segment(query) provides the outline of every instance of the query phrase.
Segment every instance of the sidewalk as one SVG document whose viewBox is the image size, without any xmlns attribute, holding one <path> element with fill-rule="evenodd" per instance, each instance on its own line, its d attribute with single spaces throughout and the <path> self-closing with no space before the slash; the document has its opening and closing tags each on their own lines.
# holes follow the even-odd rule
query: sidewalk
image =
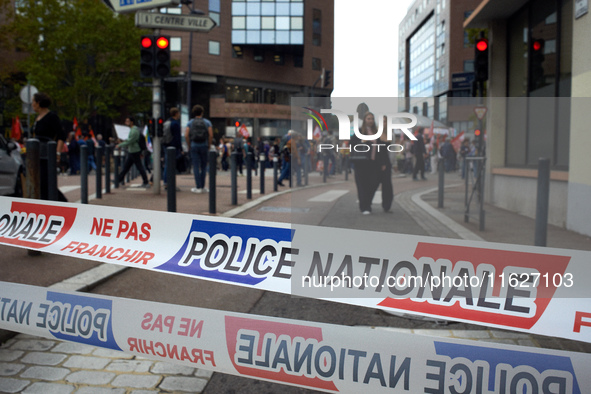
<svg viewBox="0 0 591 394">
<path fill-rule="evenodd" d="M 216 374 L 203 370 L 154 361 L 89 346 L 36 338 L 21 334 L 7 341 L 0 349 L 0 392 L 49 393 L 121 393 L 196 392 L 217 393 L 225 387 L 238 387 L 239 377 Z M 533 245 L 533 220 L 486 204 L 486 230 L 479 233 L 477 222 L 463 223 L 463 186 L 458 174 L 446 174 L 445 208 L 437 209 L 436 175 L 431 175 L 428 182 L 414 182 L 409 178 L 394 178 L 395 204 L 413 218 L 426 234 L 441 237 L 475 239 L 481 238 L 487 241 Z M 24 264 L 22 260 L 31 259 L 23 249 L 0 246 L 0 252 L 8 256 L 9 264 L 2 262 L 3 280 L 71 290 L 85 290 L 119 271 L 120 267 L 79 261 L 58 256 L 43 255 L 35 260 L 35 275 L 31 275 L 31 260 Z M 591 352 L 591 344 L 479 327 L 475 329 L 458 329 L 451 327 L 419 328 L 383 327 L 387 330 L 402 330 L 413 333 L 575 351 Z M 279 193 L 272 193 L 272 171 L 267 171 L 265 188 L 267 192 L 263 197 L 253 190 L 253 204 L 248 201 L 245 193 L 246 177 L 238 177 L 238 206 L 231 205 L 229 173 L 218 173 L 217 214 L 231 217 L 239 215 L 257 202 L 289 192 L 289 187 L 279 188 Z M 102 200 L 90 200 L 91 204 L 166 211 L 166 189 L 156 196 L 152 191 L 133 187 L 142 181 L 136 178 L 132 183 L 103 196 Z M 208 215 L 208 195 L 190 193 L 194 183 L 192 175 L 178 175 L 177 212 Z M 585 250 L 591 250 L 590 238 L 549 225 L 547 246 Z M 306 391 L 257 381 L 251 391 L 243 386 L 247 393 L 260 391 L 292 393 Z M 267 293 L 250 313 L 280 315 L 275 312 L 283 306 L 271 305 Z M 60 186 L 71 187 L 66 195 L 70 201 L 75 201 L 79 192 L 75 188 L 76 177 L 60 177 Z M 321 188 L 325 186 L 319 174 L 310 174 L 309 186 Z M 335 188 L 343 186 L 344 175 L 328 178 Z M 355 324 L 371 325 L 380 323 L 361 315 Z M 290 296 L 280 296 L 284 309 L 294 302 Z M 315 300 L 303 300 L 301 304 L 314 311 Z M 335 316 L 344 311 L 345 306 L 333 305 Z M 253 177 L 253 189 L 258 189 L 259 177 Z M 89 186 L 94 185 L 94 178 L 89 176 Z M 351 173 L 348 184 L 354 181 Z"/>
</svg>

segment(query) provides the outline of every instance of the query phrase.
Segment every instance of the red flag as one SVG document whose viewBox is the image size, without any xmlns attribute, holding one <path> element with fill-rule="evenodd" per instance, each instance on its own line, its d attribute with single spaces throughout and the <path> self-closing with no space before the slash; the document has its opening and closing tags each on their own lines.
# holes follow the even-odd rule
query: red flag
<svg viewBox="0 0 591 394">
<path fill-rule="evenodd" d="M 74 117 L 73 122 L 73 129 L 75 132 L 75 136 L 77 140 L 82 134 L 81 130 L 78 126 L 78 122 L 76 118 L 77 117 Z"/>
<path fill-rule="evenodd" d="M 21 139 L 22 131 L 21 125 L 18 116 L 12 120 L 11 137 L 13 140 L 17 141 Z"/>
</svg>

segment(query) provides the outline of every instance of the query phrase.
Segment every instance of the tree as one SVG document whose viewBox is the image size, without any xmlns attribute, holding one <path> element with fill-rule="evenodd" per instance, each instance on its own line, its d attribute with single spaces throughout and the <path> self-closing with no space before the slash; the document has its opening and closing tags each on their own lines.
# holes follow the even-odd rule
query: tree
<svg viewBox="0 0 591 394">
<path fill-rule="evenodd" d="M 139 48 L 140 36 L 146 32 L 134 26 L 133 15 L 122 15 L 114 13 L 100 0 L 20 0 L 15 3 L 16 9 L 10 21 L 1 28 L 0 35 L 6 34 L 16 37 L 14 41 L 17 48 L 30 55 L 18 65 L 19 70 L 25 73 L 29 82 L 52 97 L 54 102 L 53 106 L 62 117 L 84 119 L 95 113 L 111 117 L 118 117 L 122 107 L 133 113 L 150 110 L 150 97 L 149 89 L 133 87 L 133 83 L 139 76 Z"/>
</svg>

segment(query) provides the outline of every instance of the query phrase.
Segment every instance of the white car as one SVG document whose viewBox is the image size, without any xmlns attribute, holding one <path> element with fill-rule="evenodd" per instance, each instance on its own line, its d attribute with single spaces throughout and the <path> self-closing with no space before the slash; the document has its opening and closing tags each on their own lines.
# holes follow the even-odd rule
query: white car
<svg viewBox="0 0 591 394">
<path fill-rule="evenodd" d="M 0 196 L 10 195 L 13 196 L 22 197 L 23 193 L 23 189 L 22 174 L 24 174 L 24 163 L 20 153 L 20 147 L 14 142 L 9 142 L 0 134 Z"/>
</svg>

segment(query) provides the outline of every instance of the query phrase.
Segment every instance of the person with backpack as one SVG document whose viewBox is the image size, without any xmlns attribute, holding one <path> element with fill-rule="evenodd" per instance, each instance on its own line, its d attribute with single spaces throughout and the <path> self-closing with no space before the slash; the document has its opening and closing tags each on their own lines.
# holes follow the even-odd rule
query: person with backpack
<svg viewBox="0 0 591 394">
<path fill-rule="evenodd" d="M 146 188 L 150 186 L 148 180 L 146 172 L 141 159 L 142 150 L 145 149 L 145 138 L 138 128 L 135 124 L 135 119 L 131 116 L 126 118 L 125 125 L 131 129 L 127 140 L 115 146 L 119 148 L 127 147 L 128 151 L 128 155 L 122 170 L 118 176 L 119 183 L 122 183 L 127 172 L 128 172 L 134 164 L 139 171 L 143 181 L 141 187 Z"/>
<path fill-rule="evenodd" d="M 181 128 L 179 120 L 181 115 L 179 109 L 175 107 L 170 109 L 170 117 L 163 125 L 163 130 L 162 145 L 165 153 L 168 147 L 175 147 L 175 164 L 182 156 Z M 164 171 L 162 177 L 166 188 L 167 172 L 166 161 L 165 159 Z M 165 158 L 165 155 L 161 156 Z"/>
<path fill-rule="evenodd" d="M 185 132 L 185 139 L 190 145 L 190 152 L 194 175 L 195 179 L 196 187 L 191 189 L 191 192 L 198 194 L 209 191 L 205 186 L 206 173 L 208 158 L 208 152 L 213 140 L 213 134 L 212 125 L 209 120 L 204 118 L 204 108 L 200 105 L 195 105 L 192 110 L 194 117 L 187 126 Z"/>
</svg>

